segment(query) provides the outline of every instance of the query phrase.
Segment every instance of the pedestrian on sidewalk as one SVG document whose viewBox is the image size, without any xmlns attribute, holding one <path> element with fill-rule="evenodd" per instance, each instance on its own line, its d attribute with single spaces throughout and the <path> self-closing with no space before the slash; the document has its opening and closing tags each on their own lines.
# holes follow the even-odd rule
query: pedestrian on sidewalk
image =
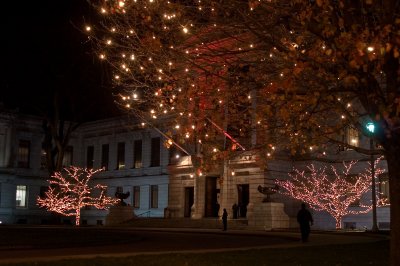
<svg viewBox="0 0 400 266">
<path fill-rule="evenodd" d="M 225 208 L 224 207 L 222 217 L 223 227 L 223 231 L 226 231 L 227 229 L 227 220 L 228 214 Z"/>
<path fill-rule="evenodd" d="M 307 204 L 303 203 L 301 204 L 301 208 L 297 215 L 297 220 L 300 226 L 301 236 L 302 242 L 307 242 L 310 232 L 310 225 L 313 225 L 313 219 L 311 214 L 310 211 L 306 209 L 306 205 Z"/>
</svg>

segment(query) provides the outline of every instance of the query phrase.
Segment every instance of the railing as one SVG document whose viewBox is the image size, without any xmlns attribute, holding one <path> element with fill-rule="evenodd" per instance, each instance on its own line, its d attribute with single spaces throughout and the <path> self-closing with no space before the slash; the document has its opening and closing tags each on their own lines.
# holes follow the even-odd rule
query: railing
<svg viewBox="0 0 400 266">
<path fill-rule="evenodd" d="M 136 217 L 144 217 L 149 218 L 150 216 L 151 211 L 147 211 L 145 212 L 144 212 L 140 214 L 136 215 Z"/>
</svg>

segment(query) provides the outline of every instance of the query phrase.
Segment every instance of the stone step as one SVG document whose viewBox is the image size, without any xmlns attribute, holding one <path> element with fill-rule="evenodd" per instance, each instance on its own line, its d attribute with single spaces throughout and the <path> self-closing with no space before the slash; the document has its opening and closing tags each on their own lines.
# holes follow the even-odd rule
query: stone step
<svg viewBox="0 0 400 266">
<path fill-rule="evenodd" d="M 124 226 L 141 227 L 167 228 L 193 228 L 216 229 L 220 229 L 222 226 L 222 221 L 219 219 L 207 218 L 201 219 L 179 218 L 172 218 L 168 219 L 162 218 L 135 218 L 130 220 L 123 223 Z M 247 219 L 232 219 L 228 221 L 228 228 L 233 229 L 246 229 L 248 226 Z"/>
</svg>

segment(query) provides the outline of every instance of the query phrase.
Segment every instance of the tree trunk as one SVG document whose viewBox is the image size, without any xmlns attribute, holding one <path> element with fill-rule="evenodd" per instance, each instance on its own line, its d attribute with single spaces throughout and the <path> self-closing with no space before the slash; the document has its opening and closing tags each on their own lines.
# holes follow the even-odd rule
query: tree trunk
<svg viewBox="0 0 400 266">
<path fill-rule="evenodd" d="M 342 218 L 340 217 L 336 218 L 335 217 L 336 223 L 336 230 L 343 228 L 341 227 L 342 223 Z"/>
<path fill-rule="evenodd" d="M 390 265 L 396 266 L 400 265 L 400 207 L 400 150 L 393 147 L 391 150 L 387 151 L 386 156 L 389 172 L 390 199 L 391 231 L 390 256 Z"/>
<path fill-rule="evenodd" d="M 76 211 L 76 226 L 79 226 L 80 224 L 80 211 L 79 207 Z"/>
</svg>

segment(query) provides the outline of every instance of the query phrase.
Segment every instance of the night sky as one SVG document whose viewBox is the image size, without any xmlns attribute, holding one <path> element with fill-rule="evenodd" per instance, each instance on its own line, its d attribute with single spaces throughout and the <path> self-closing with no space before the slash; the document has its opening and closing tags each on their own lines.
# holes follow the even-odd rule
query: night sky
<svg viewBox="0 0 400 266">
<path fill-rule="evenodd" d="M 19 108 L 22 112 L 42 115 L 51 111 L 54 95 L 58 95 L 61 103 L 61 108 L 70 120 L 83 117 L 87 120 L 96 119 L 118 114 L 117 109 L 113 103 L 112 88 L 109 81 L 109 72 L 106 65 L 102 65 L 94 55 L 91 45 L 82 31 L 85 21 L 90 21 L 95 18 L 95 12 L 85 0 L 43 0 L 41 1 L 8 1 L 2 9 L 3 13 L 0 18 L 2 28 L 1 49 L 2 53 L 1 86 L 0 102 L 4 103 L 7 108 Z"/>
</svg>

